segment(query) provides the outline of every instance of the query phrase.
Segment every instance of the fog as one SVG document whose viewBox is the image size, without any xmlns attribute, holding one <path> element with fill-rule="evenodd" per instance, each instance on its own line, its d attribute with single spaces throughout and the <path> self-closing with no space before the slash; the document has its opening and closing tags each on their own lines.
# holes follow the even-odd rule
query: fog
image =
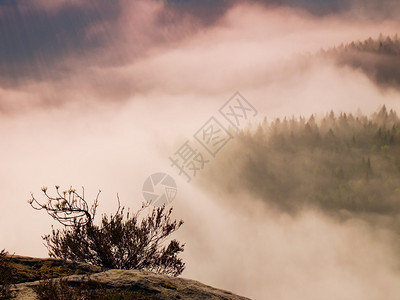
<svg viewBox="0 0 400 300">
<path fill-rule="evenodd" d="M 106 14 L 104 6 L 62 1 L 57 5 L 52 1 L 41 0 L 33 7 L 20 5 L 11 11 L 18 10 L 18 19 L 3 12 L 10 8 L 0 7 L 1 26 L 0 33 L 10 44 L 0 48 L 1 75 L 0 90 L 0 179 L 0 246 L 13 254 L 47 257 L 41 238 L 55 222 L 43 212 L 34 211 L 27 203 L 31 191 L 38 197 L 42 186 L 83 187 L 89 200 L 101 189 L 99 213 L 112 213 L 117 209 L 116 193 L 124 206 L 137 210 L 143 200 L 141 191 L 144 180 L 154 172 L 168 172 L 178 183 L 178 194 L 173 203 L 175 217 L 186 222 L 174 237 L 187 244 L 183 254 L 187 267 L 182 276 L 193 279 L 255 299 L 396 299 L 400 296 L 398 249 L 395 233 L 356 219 L 341 222 L 315 210 L 304 210 L 294 216 L 276 209 L 246 193 L 233 197 L 220 190 L 199 184 L 196 177 L 188 184 L 168 158 L 206 122 L 238 90 L 258 111 L 258 115 L 249 122 L 253 125 L 266 118 L 320 114 L 330 111 L 371 113 L 384 104 L 400 113 L 398 89 L 378 87 L 364 72 L 315 55 L 321 50 L 344 43 L 378 37 L 380 33 L 393 36 L 399 31 L 400 23 L 381 10 L 375 18 L 370 17 L 373 10 L 363 9 L 356 12 L 324 9 L 320 14 L 318 10 L 241 1 L 228 5 L 223 5 L 213 13 L 196 14 L 196 5 L 178 6 L 159 1 L 118 1 L 118 6 Z M 57 43 L 35 37 L 53 20 L 60 20 L 53 32 L 46 31 L 50 40 L 58 29 L 67 24 L 72 32 L 61 31 Z M 30 33 L 31 37 L 16 37 L 23 31 Z M 228 143 L 219 155 L 229 152 Z M 83 20 L 78 24 L 69 24 L 76 19 Z M 30 23 L 38 31 L 30 32 Z"/>
</svg>

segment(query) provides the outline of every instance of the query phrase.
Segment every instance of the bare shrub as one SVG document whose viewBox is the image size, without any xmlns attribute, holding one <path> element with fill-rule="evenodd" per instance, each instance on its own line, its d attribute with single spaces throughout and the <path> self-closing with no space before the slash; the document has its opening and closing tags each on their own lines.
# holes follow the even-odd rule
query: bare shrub
<svg viewBox="0 0 400 300">
<path fill-rule="evenodd" d="M 129 269 L 146 270 L 176 276 L 180 275 L 186 266 L 178 254 L 184 250 L 184 245 L 176 240 L 172 240 L 165 246 L 166 241 L 172 233 L 179 229 L 183 221 L 171 220 L 172 207 L 167 211 L 165 207 L 153 208 L 150 214 L 140 219 L 140 215 L 147 206 L 143 205 L 141 209 L 134 214 L 124 212 L 124 208 L 120 209 L 120 204 L 115 215 L 110 217 L 103 215 L 100 226 L 93 223 L 98 203 L 99 193 L 90 209 L 84 197 L 84 189 L 81 196 L 73 189 L 60 193 L 56 185 L 56 197 L 51 197 L 47 192 L 47 188 L 41 188 L 47 199 L 47 203 L 42 204 L 33 197 L 29 202 L 35 210 L 44 210 L 56 220 L 65 226 L 63 230 L 53 229 L 51 234 L 43 236 L 50 254 L 57 258 L 92 264 L 108 269 Z"/>
</svg>

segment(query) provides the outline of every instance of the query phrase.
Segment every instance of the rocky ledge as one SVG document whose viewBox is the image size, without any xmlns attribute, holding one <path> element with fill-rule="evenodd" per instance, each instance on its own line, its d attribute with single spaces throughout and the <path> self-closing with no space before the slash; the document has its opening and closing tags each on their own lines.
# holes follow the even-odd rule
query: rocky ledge
<svg viewBox="0 0 400 300">
<path fill-rule="evenodd" d="M 73 265 L 57 260 L 28 258 L 18 257 L 18 263 L 23 265 L 27 263 L 35 270 L 32 264 L 37 267 L 44 268 L 41 266 L 45 265 L 47 270 L 55 266 L 56 270 L 62 268 L 62 274 L 67 269 L 85 274 L 70 275 L 46 281 L 49 283 L 62 285 L 70 289 L 79 289 L 83 286 L 87 289 L 101 291 L 101 295 L 110 295 L 109 292 L 113 292 L 113 297 L 104 297 L 104 299 L 212 299 L 228 299 L 237 300 L 248 299 L 220 289 L 217 289 L 193 280 L 157 274 L 151 272 L 132 270 L 109 270 L 102 272 L 98 269 L 89 267 L 85 265 Z M 38 286 L 43 285 L 44 281 L 36 280 L 36 281 L 17 283 L 13 285 L 12 290 L 17 299 L 39 299 L 35 290 Z"/>
</svg>

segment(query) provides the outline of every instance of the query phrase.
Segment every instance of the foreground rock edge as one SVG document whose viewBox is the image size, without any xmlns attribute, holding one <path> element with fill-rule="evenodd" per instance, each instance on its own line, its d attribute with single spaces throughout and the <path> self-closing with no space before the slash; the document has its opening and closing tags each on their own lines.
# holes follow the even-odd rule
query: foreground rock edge
<svg viewBox="0 0 400 300">
<path fill-rule="evenodd" d="M 239 300 L 250 299 L 248 298 L 236 295 L 228 291 L 219 289 L 206 285 L 194 280 L 157 274 L 150 272 L 134 270 L 108 270 L 108 271 L 97 273 L 90 275 L 72 275 L 61 278 L 66 279 L 69 285 L 73 286 L 85 282 L 90 281 L 100 285 L 104 288 L 114 290 L 125 290 L 142 292 L 148 295 L 148 299 L 216 299 Z M 39 284 L 39 281 L 30 282 L 15 284 L 12 289 L 16 296 L 16 299 L 38 299 L 36 293 L 31 288 Z"/>
</svg>

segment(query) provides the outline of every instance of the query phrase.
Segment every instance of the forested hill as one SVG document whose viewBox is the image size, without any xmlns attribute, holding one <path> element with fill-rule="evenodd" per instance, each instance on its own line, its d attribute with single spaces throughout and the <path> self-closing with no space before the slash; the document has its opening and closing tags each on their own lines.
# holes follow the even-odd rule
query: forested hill
<svg viewBox="0 0 400 300">
<path fill-rule="evenodd" d="M 330 51 L 338 53 L 352 52 L 354 51 L 368 53 L 387 55 L 394 56 L 400 56 L 400 41 L 397 35 L 393 37 L 380 35 L 379 39 L 372 39 L 371 36 L 368 40 L 352 42 L 351 43 L 344 45 L 343 44 L 338 47 L 335 47 L 329 50 Z"/>
<path fill-rule="evenodd" d="M 330 211 L 338 211 L 345 210 L 356 213 L 360 212 L 384 214 L 396 214 L 400 212 L 400 121 L 397 113 L 384 107 L 370 117 L 362 115 L 343 114 L 337 115 L 330 111 L 323 119 L 318 121 L 312 116 L 308 119 L 302 118 L 278 119 L 270 123 L 266 121 L 258 126 L 258 130 L 243 132 L 237 135 L 224 154 L 219 156 L 209 167 L 206 176 L 207 183 L 217 185 L 229 192 L 246 191 L 287 211 L 294 211 L 300 208 L 311 206 Z"/>
<path fill-rule="evenodd" d="M 332 58 L 340 65 L 346 65 L 364 72 L 368 77 L 383 87 L 391 86 L 392 87 L 400 88 L 400 40 L 397 35 L 393 37 L 381 35 L 378 39 L 374 39 L 370 38 L 364 41 L 351 42 L 351 43 L 332 48 L 326 51 L 322 51 L 322 55 L 325 57 Z"/>
</svg>

